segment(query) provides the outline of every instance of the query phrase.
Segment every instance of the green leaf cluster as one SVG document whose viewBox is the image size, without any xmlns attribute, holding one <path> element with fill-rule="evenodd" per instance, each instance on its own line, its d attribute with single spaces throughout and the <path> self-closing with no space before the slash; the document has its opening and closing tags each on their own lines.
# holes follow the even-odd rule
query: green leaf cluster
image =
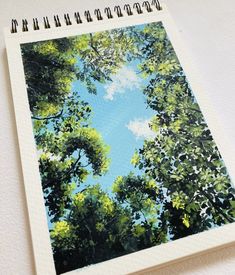
<svg viewBox="0 0 235 275">
<path fill-rule="evenodd" d="M 196 233 L 235 221 L 235 192 L 217 147 L 185 76 L 174 50 L 161 23 L 151 23 L 144 26 L 137 26 L 53 40 L 25 44 L 21 45 L 30 108 L 36 144 L 39 157 L 39 165 L 46 208 L 52 226 L 50 233 L 57 273 L 61 273 L 80 267 L 92 264 Z M 119 175 L 112 184 L 112 193 L 102 190 L 102 182 L 98 185 L 101 176 L 108 172 L 110 163 L 109 148 L 102 136 L 92 125 L 93 110 L 89 103 L 82 99 L 82 93 L 73 88 L 73 83 L 77 81 L 86 88 L 88 92 L 97 96 L 97 86 L 109 83 L 121 67 L 133 61 L 136 65 L 138 75 L 143 78 L 145 85 L 142 89 L 147 108 L 153 109 L 155 115 L 150 120 L 150 127 L 156 135 L 151 140 L 146 139 L 140 149 L 136 148 L 130 161 L 135 172 L 130 171 L 127 175 Z"/>
</svg>

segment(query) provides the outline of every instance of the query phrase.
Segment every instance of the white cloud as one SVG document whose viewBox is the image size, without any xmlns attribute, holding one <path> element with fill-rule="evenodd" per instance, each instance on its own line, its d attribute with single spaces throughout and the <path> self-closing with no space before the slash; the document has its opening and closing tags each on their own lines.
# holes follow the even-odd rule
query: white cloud
<svg viewBox="0 0 235 275">
<path fill-rule="evenodd" d="M 135 119 L 130 121 L 126 126 L 135 136 L 138 139 L 151 139 L 155 137 L 156 137 L 156 133 L 153 132 L 149 126 L 150 120 L 151 119 L 146 119 L 138 118 L 140 119 Z"/>
<path fill-rule="evenodd" d="M 111 83 L 104 86 L 106 90 L 106 94 L 105 94 L 104 98 L 108 100 L 112 100 L 114 99 L 114 95 L 119 93 L 120 94 L 127 92 L 125 91 L 130 91 L 135 89 L 139 89 L 141 81 L 141 79 L 140 79 L 132 68 L 124 67 L 122 67 L 118 72 L 111 77 L 112 81 Z"/>
</svg>

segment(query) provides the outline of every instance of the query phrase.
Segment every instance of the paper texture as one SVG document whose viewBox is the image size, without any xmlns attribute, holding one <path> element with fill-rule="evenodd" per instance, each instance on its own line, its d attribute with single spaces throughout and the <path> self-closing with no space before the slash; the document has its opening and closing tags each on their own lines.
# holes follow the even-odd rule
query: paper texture
<svg viewBox="0 0 235 275">
<path fill-rule="evenodd" d="M 85 71 L 79 75 L 83 79 L 83 90 L 78 84 L 72 87 L 82 90 L 81 94 L 88 91 L 86 99 L 91 100 L 91 94 L 95 92 L 94 89 L 101 89 L 105 94 L 99 99 L 100 104 L 102 99 L 106 103 L 115 102 L 117 97 L 124 97 L 125 93 L 133 93 L 133 98 L 128 105 L 134 104 L 134 90 L 146 91 L 147 96 L 135 109 L 140 109 L 147 102 L 152 110 L 137 117 L 126 116 L 128 108 L 120 109 L 120 113 L 125 114 L 124 118 L 127 119 L 123 132 L 120 132 L 120 138 L 126 130 L 133 134 L 133 156 L 131 160 L 134 172 L 141 178 L 141 184 L 145 186 L 145 191 L 140 194 L 141 188 L 129 189 L 130 194 L 121 192 L 124 187 L 130 188 L 130 177 L 126 178 L 127 175 L 119 175 L 122 178 L 114 177 L 114 195 L 109 191 L 97 199 L 103 205 L 105 219 L 109 215 L 117 216 L 117 209 L 114 208 L 118 201 L 118 196 L 121 209 L 129 209 L 132 220 L 131 236 L 135 239 L 126 240 L 122 244 L 125 246 L 129 241 L 134 246 L 119 253 L 126 254 L 140 250 L 142 251 L 124 256 L 92 266 L 79 272 L 96 272 L 97 275 L 105 272 L 129 273 L 174 261 L 233 241 L 232 232 L 234 224 L 223 226 L 206 232 L 192 235 L 196 229 L 197 218 L 190 216 L 191 213 L 198 213 L 205 217 L 204 221 L 210 223 L 210 226 L 200 229 L 198 232 L 217 226 L 216 225 L 233 222 L 233 191 L 230 184 L 230 180 L 211 137 L 210 130 L 223 157 L 231 177 L 233 177 L 232 161 L 214 120 L 210 105 L 200 88 L 192 66 L 189 63 L 182 44 L 179 42 L 178 36 L 165 10 L 151 14 L 147 17 L 136 15 L 129 19 L 121 19 L 109 21 L 113 23 L 108 26 L 105 22 L 91 23 L 82 26 L 79 29 L 73 26 L 71 28 L 62 27 L 61 29 L 38 31 L 37 33 L 14 34 L 16 35 L 6 34 L 6 38 L 22 164 L 37 271 L 40 274 L 52 274 L 55 272 L 43 200 L 42 181 L 49 172 L 41 169 L 41 178 L 39 173 L 38 156 L 43 161 L 58 165 L 70 161 L 67 168 L 69 170 L 77 160 L 80 160 L 80 151 L 75 152 L 78 147 L 85 152 L 84 159 L 81 159 L 80 169 L 90 165 L 92 167 L 86 173 L 101 176 L 102 172 L 107 172 L 109 168 L 106 159 L 105 145 L 100 142 L 97 143 L 96 153 L 98 149 L 99 157 L 102 154 L 102 161 L 91 156 L 81 143 L 81 139 L 75 140 L 77 133 L 79 137 L 86 137 L 93 145 L 100 139 L 96 132 L 101 127 L 96 123 L 96 129 L 92 125 L 85 125 L 87 121 L 77 127 L 76 124 L 72 130 L 65 129 L 65 134 L 61 134 L 64 121 L 57 121 L 62 118 L 63 113 L 69 112 L 70 119 L 75 113 L 68 108 L 73 102 L 56 101 L 58 94 L 49 98 L 45 86 L 41 98 L 32 90 L 34 87 L 29 85 L 36 81 L 40 71 L 37 71 L 37 63 L 31 66 L 36 70 L 27 76 L 26 72 L 28 63 L 25 62 L 27 54 L 31 54 L 31 48 L 26 46 L 33 45 L 33 49 L 42 55 L 57 54 L 60 41 L 65 42 L 61 37 L 78 37 L 78 50 L 90 48 L 93 51 L 88 53 L 87 57 L 93 58 L 92 54 L 100 54 L 98 49 L 106 51 L 103 58 L 108 57 L 108 50 L 113 49 L 115 54 L 115 42 L 113 46 L 112 39 L 115 39 L 115 32 L 104 30 L 120 30 L 122 35 L 127 34 L 127 39 L 131 39 L 131 32 L 135 31 L 140 37 L 141 41 L 131 41 L 137 48 L 127 47 L 129 42 L 124 40 L 124 48 L 117 44 L 119 55 L 117 57 L 118 66 L 112 66 L 110 62 L 108 70 L 99 70 L 103 64 L 97 66 L 99 74 L 94 75 L 95 68 L 92 67 L 88 79 Z M 146 162 L 153 161 L 145 156 L 141 160 L 143 143 L 148 144 L 148 149 L 152 143 L 153 149 L 157 147 L 156 139 L 160 140 L 159 149 L 164 141 L 159 138 L 168 138 L 168 143 L 176 142 L 181 138 L 180 131 L 184 122 L 182 121 L 182 116 L 190 125 L 190 116 L 192 116 L 193 126 L 188 128 L 192 137 L 189 143 L 189 154 L 186 149 L 186 155 L 175 150 L 170 154 L 174 161 L 178 159 L 179 165 L 167 165 L 173 169 L 166 171 L 165 179 L 172 179 L 172 184 L 180 185 L 192 172 L 187 172 L 180 165 L 188 162 L 196 177 L 189 182 L 188 192 L 186 187 L 171 189 L 165 181 L 162 184 L 158 178 L 144 169 Z M 71 206 L 64 206 L 64 215 L 60 213 L 61 205 L 57 210 L 50 199 L 46 201 L 52 190 L 52 185 L 44 188 L 44 197 L 47 204 L 48 227 L 53 231 L 51 233 L 52 242 L 58 241 L 57 249 L 65 239 L 73 233 L 71 228 L 75 225 L 66 217 Z M 181 230 L 180 239 L 160 246 L 159 240 L 154 243 L 149 237 L 149 243 L 146 244 L 146 230 L 152 230 L 152 236 L 155 237 L 161 235 L 153 233 L 154 230 L 160 228 L 159 221 L 153 221 L 154 216 L 160 220 L 161 213 L 176 213 L 180 225 L 176 226 L 166 218 L 168 228 L 160 242 L 176 239 Z M 85 180 L 75 176 L 75 185 L 77 185 L 71 193 L 73 202 L 70 204 L 81 209 L 88 196 L 94 196 L 94 192 L 100 192 L 91 185 L 85 185 L 85 189 L 80 187 Z M 58 152 L 54 149 L 53 153 L 47 148 L 50 140 L 43 136 L 45 130 L 66 141 Z M 163 108 L 154 106 L 154 99 L 159 101 L 160 96 L 153 97 L 153 92 L 160 94 L 165 88 L 170 77 L 169 85 L 172 85 L 169 97 L 163 97 Z M 88 251 L 89 260 L 94 256 L 94 264 L 97 258 L 93 255 L 97 241 L 94 242 L 93 237 L 89 237 Z M 214 175 L 209 168 L 205 169 L 205 165 L 217 160 L 212 169 L 223 169 L 223 172 L 218 171 Z M 75 63 L 81 73 L 83 68 L 81 62 L 86 59 L 86 54 L 77 59 Z M 95 224 L 96 232 L 103 233 L 105 224 L 99 221 Z M 173 92 L 186 92 L 185 102 L 179 100 Z M 58 91 L 69 92 L 69 88 L 64 86 L 66 81 L 69 81 L 67 75 Z M 156 86 L 148 91 L 148 81 L 158 78 Z M 142 247 L 154 246 L 154 247 L 143 250 L 135 244 L 145 237 Z M 190 162 L 198 154 L 200 157 L 198 160 L 202 166 L 193 165 Z M 166 51 L 168 45 L 170 54 L 165 52 L 162 59 L 156 60 L 157 53 Z M 80 227 L 86 227 L 85 224 L 90 217 L 93 221 L 95 216 L 83 216 L 84 224 L 79 223 Z M 195 140 L 201 140 L 201 145 L 190 151 L 191 146 Z M 143 43 L 152 43 L 147 40 L 151 38 L 150 33 L 156 31 L 155 39 L 150 46 Z M 153 168 L 156 169 L 157 162 L 161 163 L 158 153 L 155 152 L 153 158 L 157 158 Z M 129 51 L 129 59 L 124 55 L 124 62 L 120 62 L 122 52 Z M 127 152 L 125 149 L 118 158 L 114 157 L 120 163 Z M 143 203 L 136 208 L 136 198 L 142 196 Z M 111 37 L 111 42 L 105 41 L 101 45 L 102 39 L 105 34 Z M 198 184 L 198 189 L 192 193 L 189 192 L 194 184 Z M 169 154 L 166 154 L 167 149 L 160 149 L 159 154 L 164 151 L 166 160 L 169 159 Z M 219 210 L 215 195 L 221 194 Z M 159 119 L 168 117 L 172 124 L 166 121 L 159 123 Z M 191 107 L 191 112 L 176 113 Z M 166 200 L 158 200 L 160 191 Z M 147 57 L 138 57 L 138 49 L 142 49 L 141 54 Z M 210 129 L 203 119 L 200 109 L 201 108 Z M 38 62 L 33 55 L 29 62 Z M 109 125 L 105 123 L 103 137 Z M 110 172 L 109 181 L 117 169 Z M 52 39 L 57 39 L 58 43 L 57 48 Z M 81 103 L 81 101 L 77 102 L 78 106 L 88 106 Z M 63 156 L 64 144 L 68 147 Z M 153 60 L 151 64 L 150 49 L 152 52 Z M 156 194 L 150 196 L 148 189 Z M 68 180 L 71 187 L 73 177 Z M 113 202 L 113 196 L 116 196 L 117 201 Z M 35 137 L 38 148 L 36 153 Z M 122 98 L 122 107 L 126 99 Z M 43 106 L 43 102 L 52 104 Z M 179 133 L 175 140 L 171 138 Z M 185 90 L 179 85 L 186 85 Z M 137 176 L 132 174 L 132 181 Z M 40 44 L 37 41 L 48 41 Z M 183 238 L 183 234 L 191 236 Z M 94 100 L 93 107 L 98 103 Z M 102 72 L 104 80 L 100 79 Z M 102 88 L 96 82 L 103 84 Z M 194 94 L 199 106 L 199 108 L 194 98 Z M 166 30 L 167 37 L 163 37 Z M 142 41 L 145 34 L 146 41 Z M 116 119 L 110 116 L 111 121 Z M 50 121 L 42 124 L 41 121 Z M 95 82 L 91 83 L 89 77 Z M 101 36 L 96 39 L 96 34 Z M 185 79 L 185 74 L 190 84 Z M 176 118 L 181 115 L 181 120 Z M 71 142 L 77 147 L 72 147 Z M 89 236 L 90 230 L 86 229 Z M 170 102 L 166 104 L 166 98 Z M 130 164 L 124 164 L 125 168 Z M 59 270 L 57 258 L 57 270 Z M 163 81 L 162 86 L 158 84 Z M 125 197 L 123 202 L 121 196 Z M 133 26 L 132 29 L 126 26 Z M 98 137 L 95 141 L 94 136 Z M 94 182 L 100 181 L 93 179 Z"/>
</svg>

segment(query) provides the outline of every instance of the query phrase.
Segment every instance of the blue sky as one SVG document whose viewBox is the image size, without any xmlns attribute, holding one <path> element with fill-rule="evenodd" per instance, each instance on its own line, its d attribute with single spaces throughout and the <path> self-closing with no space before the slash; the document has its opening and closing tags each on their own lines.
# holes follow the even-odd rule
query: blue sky
<svg viewBox="0 0 235 275">
<path fill-rule="evenodd" d="M 141 147 L 144 139 L 153 137 L 153 133 L 148 125 L 149 120 L 154 114 L 152 110 L 146 107 L 145 98 L 141 88 L 145 85 L 146 81 L 141 78 L 136 72 L 136 64 L 134 63 L 122 67 L 116 74 L 112 76 L 112 82 L 103 85 L 98 83 L 96 84 L 97 90 L 97 95 L 88 93 L 87 89 L 78 81 L 74 82 L 73 86 L 73 90 L 77 92 L 81 98 L 89 103 L 93 110 L 92 123 L 92 127 L 97 129 L 97 130 L 102 136 L 106 144 L 110 146 L 110 150 L 109 157 L 111 160 L 109 171 L 103 176 L 98 178 L 99 179 L 88 178 L 86 184 L 96 183 L 99 182 L 104 190 L 109 191 L 112 184 L 116 177 L 120 175 L 125 176 L 131 171 L 135 171 L 136 174 L 140 172 L 132 166 L 130 162 L 135 150 Z"/>
</svg>

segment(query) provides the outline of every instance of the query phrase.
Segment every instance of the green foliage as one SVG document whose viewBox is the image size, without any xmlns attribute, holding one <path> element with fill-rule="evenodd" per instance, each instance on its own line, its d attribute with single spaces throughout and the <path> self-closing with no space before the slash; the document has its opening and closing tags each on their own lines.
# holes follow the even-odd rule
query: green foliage
<svg viewBox="0 0 235 275">
<path fill-rule="evenodd" d="M 71 83 L 77 79 L 83 83 L 90 93 L 96 93 L 95 82 L 104 83 L 111 80 L 110 75 L 116 72 L 126 61 L 139 55 L 135 43 L 135 36 L 131 33 L 131 27 L 128 31 L 121 29 L 71 37 L 25 44 L 21 47 L 22 53 L 27 87 L 30 109 L 33 115 L 45 117 L 52 114 L 55 115 L 63 106 L 64 101 L 68 96 L 71 90 Z"/>
<path fill-rule="evenodd" d="M 104 144 L 102 139 L 95 129 L 89 128 L 81 128 L 71 133 L 66 132 L 59 135 L 50 134 L 50 141 L 56 149 L 41 154 L 40 159 L 40 168 L 45 200 L 48 207 L 49 215 L 52 216 L 52 222 L 63 214 L 70 205 L 71 201 L 71 197 L 73 189 L 69 188 L 73 182 L 77 187 L 84 182 L 89 174 L 94 175 L 102 175 L 108 170 L 109 160 L 107 157 L 108 147 Z M 56 151 L 57 155 L 52 154 Z M 44 147 L 44 152 L 46 151 Z"/>
<path fill-rule="evenodd" d="M 71 232 L 70 227 L 70 225 L 65 221 L 59 221 L 55 223 L 54 228 L 51 232 L 51 237 L 54 239 L 62 240 L 67 238 L 70 237 L 70 230 Z"/>
<path fill-rule="evenodd" d="M 40 153 L 39 158 L 41 175 L 45 201 L 51 221 L 55 221 L 64 214 L 71 204 L 72 200 L 71 196 L 75 188 L 86 181 L 87 175 L 102 175 L 107 171 L 109 163 L 108 155 L 108 146 L 104 144 L 102 138 L 95 129 L 89 127 L 90 121 L 91 107 L 85 102 L 81 100 L 78 96 L 72 94 L 65 100 L 63 108 L 57 115 L 53 116 L 51 113 L 49 117 L 33 117 L 34 129 L 38 152 Z"/>
<path fill-rule="evenodd" d="M 22 50 L 23 60 L 30 108 L 33 115 L 40 115 L 42 114 L 46 116 L 50 113 L 55 114 L 63 106 L 63 101 L 70 91 L 72 81 L 75 80 L 76 73 L 76 69 L 74 66 L 74 61 L 72 61 L 68 53 L 68 46 L 64 38 L 59 40 L 51 41 L 46 41 L 35 43 L 31 43 L 23 45 Z"/>
<path fill-rule="evenodd" d="M 81 128 L 71 133 L 66 133 L 59 138 L 62 142 L 61 146 L 61 150 L 62 158 L 67 158 L 73 155 L 78 149 L 78 156 L 77 161 L 79 162 L 83 156 L 87 158 L 87 164 L 82 167 L 86 167 L 91 165 L 92 169 L 93 175 L 101 175 L 107 171 L 109 165 L 109 161 L 106 156 L 109 151 L 109 146 L 105 145 L 100 134 L 93 128 Z"/>
<path fill-rule="evenodd" d="M 235 217 L 235 193 L 223 162 L 202 114 L 189 86 L 186 78 L 171 44 L 161 23 L 153 23 L 140 27 L 132 27 L 22 45 L 22 50 L 28 95 L 38 153 L 44 198 L 49 218 L 53 225 L 50 233 L 57 272 L 60 273 L 95 263 L 199 232 L 234 221 Z M 98 132 L 92 126 L 92 106 L 82 100 L 82 93 L 72 90 L 72 84 L 78 80 L 90 93 L 97 94 L 96 85 L 110 83 L 111 77 L 123 66 L 132 61 L 136 62 L 139 75 L 145 79 L 146 85 L 143 89 L 147 107 L 155 111 L 149 125 L 156 136 L 150 140 L 145 140 L 142 148 L 136 149 L 130 161 L 134 168 L 139 170 L 137 176 L 132 172 L 117 177 L 112 185 L 112 194 L 103 191 L 99 184 L 94 183 L 109 170 L 109 147 Z"/>
<path fill-rule="evenodd" d="M 135 151 L 135 152 L 131 160 L 132 161 L 130 161 L 133 166 L 137 166 L 140 160 L 140 158 L 137 151 Z"/>
<path fill-rule="evenodd" d="M 163 47 L 159 46 L 164 35 L 157 27 L 154 32 L 148 25 L 145 30 L 145 39 L 146 43 L 145 52 L 145 61 L 141 65 L 145 70 L 145 76 L 150 77 L 149 83 L 144 90 L 148 106 L 157 112 L 151 123 L 151 127 L 157 134 L 156 139 L 145 141 L 143 148 L 137 154 L 142 157 L 138 161 L 138 166 L 145 174 L 159 183 L 160 192 L 167 194 L 161 198 L 163 209 L 162 221 L 166 220 L 173 239 L 208 229 L 214 225 L 220 225 L 234 221 L 234 215 L 229 201 L 233 198 L 235 193 L 218 150 L 215 144 L 201 112 L 197 104 L 172 47 L 168 40 L 163 40 L 167 43 Z M 158 45 L 159 51 L 147 45 Z M 156 30 L 160 31 L 160 37 Z"/>
<path fill-rule="evenodd" d="M 142 243 L 142 247 L 148 247 L 152 245 L 164 242 L 167 240 L 167 233 L 158 217 L 161 212 L 161 206 L 158 199 L 159 191 L 157 183 L 152 179 L 146 177 L 136 176 L 131 172 L 128 176 L 124 177 L 118 176 L 113 184 L 113 188 L 112 189 L 118 202 L 122 205 L 130 210 L 132 217 L 135 222 L 134 235 L 140 238 L 139 242 Z M 161 227 L 161 235 L 159 229 Z"/>
<path fill-rule="evenodd" d="M 69 270 L 105 260 L 115 257 L 138 250 L 136 236 L 132 233 L 134 229 L 130 211 L 126 208 L 121 207 L 118 203 L 109 197 L 106 193 L 102 191 L 99 185 L 93 185 L 74 195 L 74 201 L 69 214 L 62 221 L 55 223 L 54 227 L 51 231 L 51 235 L 56 267 L 61 273 Z"/>
</svg>

